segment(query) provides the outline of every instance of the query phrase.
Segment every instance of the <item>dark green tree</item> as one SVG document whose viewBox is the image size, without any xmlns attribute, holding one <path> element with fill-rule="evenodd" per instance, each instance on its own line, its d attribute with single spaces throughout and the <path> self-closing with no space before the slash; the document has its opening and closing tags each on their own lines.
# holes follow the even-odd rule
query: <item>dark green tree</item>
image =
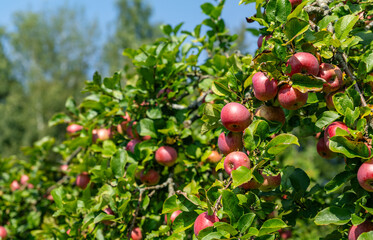
<svg viewBox="0 0 373 240">
<path fill-rule="evenodd" d="M 123 56 L 124 49 L 129 48 L 139 48 L 143 43 L 148 43 L 160 36 L 159 24 L 155 24 L 151 23 L 150 19 L 152 12 L 151 7 L 141 0 L 119 0 L 116 2 L 117 16 L 114 23 L 115 29 L 113 34 L 108 39 L 103 51 L 103 59 L 106 65 L 106 71 L 112 73 L 121 69 L 128 63 L 132 62 Z"/>
</svg>

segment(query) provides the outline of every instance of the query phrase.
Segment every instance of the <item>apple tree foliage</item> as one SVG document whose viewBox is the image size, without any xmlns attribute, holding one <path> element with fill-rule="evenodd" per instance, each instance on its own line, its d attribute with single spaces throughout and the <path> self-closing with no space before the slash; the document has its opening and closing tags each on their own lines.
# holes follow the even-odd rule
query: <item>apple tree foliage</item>
<svg viewBox="0 0 373 240">
<path fill-rule="evenodd" d="M 87 95 L 79 105 L 72 98 L 66 101 L 67 113 L 56 114 L 49 124 L 74 123 L 84 127 L 80 131 L 67 135 L 67 140 L 58 145 L 46 137 L 24 151 L 30 156 L 31 162 L 21 162 L 11 159 L 1 160 L 0 199 L 10 205 L 1 205 L 0 223 L 8 229 L 10 237 L 33 237 L 37 239 L 129 239 L 132 230 L 139 226 L 144 239 L 277 239 L 281 231 L 306 225 L 325 226 L 331 226 L 329 232 L 321 233 L 322 239 L 347 239 L 350 226 L 373 220 L 373 194 L 360 187 L 357 177 L 359 167 L 370 158 L 372 127 L 371 111 L 373 71 L 372 21 L 373 7 L 369 1 L 335 1 L 309 0 L 293 6 L 288 0 L 241 0 L 240 4 L 255 4 L 256 15 L 247 18 L 247 24 L 258 22 L 261 26 L 259 33 L 267 37 L 253 56 L 230 51 L 236 39 L 236 35 L 230 35 L 221 16 L 224 0 L 216 4 L 205 3 L 200 6 L 207 18 L 190 32 L 182 30 L 182 23 L 176 26 L 162 25 L 164 36 L 153 43 L 124 51 L 124 55 L 131 58 L 135 71 L 127 74 L 118 72 L 111 77 L 103 77 L 97 72 L 82 91 Z M 305 170 L 292 166 L 282 166 L 277 156 L 293 146 L 299 146 L 299 139 L 308 136 L 324 137 L 324 129 L 336 120 L 347 125 L 348 131 L 338 129 L 329 140 L 329 149 L 334 155 L 345 159 L 345 169 L 323 186 L 308 177 Z M 224 172 L 224 157 L 218 164 L 207 161 L 211 152 L 218 149 L 217 139 L 221 132 L 228 133 L 220 121 L 220 111 L 228 102 L 237 102 L 244 105 L 254 116 L 251 123 L 243 133 L 244 150 L 251 162 L 251 168 L 239 167 L 230 176 Z M 253 75 L 260 71 L 277 80 L 279 87 L 287 84 L 302 93 L 308 93 L 307 103 L 295 111 L 283 109 L 286 123 L 271 121 L 254 114 L 261 105 L 280 107 L 277 97 L 264 103 L 256 98 L 252 88 Z M 288 77 L 291 67 L 286 64 L 289 58 L 299 52 L 312 53 L 320 63 L 334 64 L 342 70 L 344 84 L 332 98 L 334 107 L 327 107 L 323 85 L 327 82 L 318 76 L 301 72 Z M 162 146 L 170 146 L 177 150 L 177 162 L 171 166 L 164 166 L 155 161 L 155 151 Z M 263 173 L 267 175 L 281 174 L 281 185 L 268 188 L 246 189 L 240 186 L 252 180 L 264 185 Z M 195 234 L 193 228 L 196 218 L 203 212 L 217 215 L 219 221 Z M 12 181 L 27 172 L 35 188 L 24 186 L 14 192 L 9 187 Z M 82 189 L 75 185 L 77 175 L 86 171 L 91 179 L 88 186 Z M 159 182 L 143 181 L 143 175 L 152 170 L 159 174 Z M 96 131 L 103 128 L 111 131 L 106 137 L 99 137 Z M 139 140 L 132 151 L 125 146 L 134 138 Z M 172 222 L 169 216 L 178 209 L 182 211 Z M 359 239 L 372 239 L 372 233 L 363 233 Z M 68 170 L 60 171 L 60 165 L 68 165 Z"/>
</svg>

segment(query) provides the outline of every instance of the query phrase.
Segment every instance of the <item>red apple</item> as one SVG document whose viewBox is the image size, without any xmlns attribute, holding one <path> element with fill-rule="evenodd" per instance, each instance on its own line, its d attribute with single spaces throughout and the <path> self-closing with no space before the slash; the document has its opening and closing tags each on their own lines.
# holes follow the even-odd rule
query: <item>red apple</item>
<svg viewBox="0 0 373 240">
<path fill-rule="evenodd" d="M 60 170 L 64 172 L 67 172 L 69 170 L 69 166 L 66 164 L 64 164 L 60 166 Z"/>
<path fill-rule="evenodd" d="M 34 187 L 34 185 L 30 183 L 27 185 L 28 190 L 29 189 L 33 189 Z"/>
<path fill-rule="evenodd" d="M 320 156 L 326 159 L 329 159 L 334 157 L 337 155 L 333 152 L 332 152 L 326 144 L 324 137 L 323 137 L 319 139 L 317 145 L 317 151 Z"/>
<path fill-rule="evenodd" d="M 142 240 L 142 233 L 140 228 L 139 227 L 135 227 L 137 228 L 132 229 L 131 234 L 131 239 L 134 240 Z"/>
<path fill-rule="evenodd" d="M 46 198 L 51 201 L 54 201 L 53 196 L 50 194 L 48 194 Z"/>
<path fill-rule="evenodd" d="M 363 163 L 360 167 L 357 174 L 357 178 L 359 183 L 362 188 L 369 192 L 373 192 L 373 158 Z"/>
<path fill-rule="evenodd" d="M 310 53 L 304 52 L 299 52 L 290 57 L 287 62 L 287 66 L 290 65 L 291 67 L 291 72 L 287 74 L 291 77 L 293 74 L 298 73 L 306 73 L 311 74 L 317 76 L 319 72 L 319 63 L 315 56 Z"/>
<path fill-rule="evenodd" d="M 264 173 L 261 173 L 262 177 L 263 175 L 264 180 L 260 187 L 259 188 L 260 190 L 265 192 L 270 191 L 278 187 L 281 183 L 281 176 L 280 172 L 278 175 L 268 175 Z"/>
<path fill-rule="evenodd" d="M 20 182 L 22 185 L 26 185 L 29 179 L 28 175 L 22 175 L 20 179 Z"/>
<path fill-rule="evenodd" d="M 229 132 L 226 136 L 224 132 L 223 132 L 219 135 L 218 142 L 218 147 L 221 153 L 222 153 L 225 155 L 226 155 L 232 152 L 241 150 L 243 147 L 242 134 L 240 131 L 239 133 L 233 132 Z"/>
<path fill-rule="evenodd" d="M 149 186 L 155 185 L 159 182 L 160 178 L 160 176 L 158 172 L 155 170 L 151 169 L 144 174 L 143 171 L 141 172 L 139 176 L 142 183 Z"/>
<path fill-rule="evenodd" d="M 16 191 L 16 190 L 20 189 L 20 186 L 17 180 L 13 180 L 11 184 L 10 183 L 10 187 L 12 191 Z"/>
<path fill-rule="evenodd" d="M 0 226 L 0 238 L 5 240 L 7 237 L 7 230 L 4 228 L 6 227 Z"/>
<path fill-rule="evenodd" d="M 262 184 L 258 182 L 254 179 L 251 179 L 251 180 L 239 186 L 242 188 L 246 190 L 253 189 L 258 189 L 261 185 Z"/>
<path fill-rule="evenodd" d="M 68 229 L 66 232 L 67 235 L 70 235 L 71 229 Z"/>
<path fill-rule="evenodd" d="M 328 109 L 332 110 L 336 109 L 335 108 L 333 100 L 333 96 L 337 93 L 342 92 L 343 94 L 344 90 L 345 89 L 342 89 L 335 92 L 332 92 L 325 95 L 325 99 L 326 103 Z"/>
<path fill-rule="evenodd" d="M 177 157 L 177 152 L 173 147 L 167 146 L 163 146 L 159 148 L 158 149 L 155 154 L 155 158 L 158 163 L 162 165 L 167 166 L 169 167 L 174 165 L 176 163 Z"/>
<path fill-rule="evenodd" d="M 325 129 L 324 138 L 326 146 L 329 148 L 329 139 L 337 134 L 336 133 L 337 128 L 340 128 L 349 132 L 348 127 L 342 122 L 333 122 Z"/>
<path fill-rule="evenodd" d="M 132 152 L 130 153 L 134 153 L 135 148 L 136 144 L 141 143 L 141 140 L 135 139 L 132 140 L 127 143 L 126 150 Z"/>
<path fill-rule="evenodd" d="M 291 230 L 287 229 L 282 229 L 278 230 L 278 231 L 281 239 L 285 240 L 291 238 L 292 236 L 292 234 Z"/>
<path fill-rule="evenodd" d="M 180 210 L 176 210 L 178 211 L 173 212 L 170 217 L 171 223 L 173 223 L 177 216 L 181 213 L 183 212 Z M 166 225 L 168 221 L 167 216 L 166 214 L 165 217 L 165 219 Z"/>
<path fill-rule="evenodd" d="M 368 232 L 373 230 L 373 223 L 369 221 L 366 221 L 358 225 L 354 225 L 350 228 L 348 236 L 348 240 L 357 240 L 360 235 L 365 232 Z"/>
<path fill-rule="evenodd" d="M 263 43 L 264 36 L 262 35 L 260 35 L 257 41 L 258 48 L 261 48 Z M 272 35 L 269 35 L 265 36 L 265 39 L 266 41 L 272 37 Z"/>
<path fill-rule="evenodd" d="M 225 128 L 233 132 L 241 132 L 247 128 L 250 124 L 252 120 L 251 119 L 251 114 L 249 110 L 244 106 L 240 104 L 235 102 L 231 102 L 231 103 L 226 104 L 221 111 L 221 121 Z"/>
<path fill-rule="evenodd" d="M 208 227 L 213 226 L 214 223 L 220 221 L 219 218 L 218 219 L 216 215 L 211 215 L 211 216 L 206 212 L 202 213 L 196 218 L 194 225 L 194 232 L 196 236 L 198 236 L 199 232 L 204 229 Z"/>
<path fill-rule="evenodd" d="M 278 95 L 278 100 L 281 106 L 286 109 L 291 110 L 296 110 L 300 108 L 304 105 L 306 104 L 308 97 L 308 93 L 303 93 L 287 84 L 282 86 L 279 90 Z"/>
<path fill-rule="evenodd" d="M 73 134 L 83 129 L 83 126 L 76 124 L 70 124 L 66 129 L 69 134 Z"/>
<path fill-rule="evenodd" d="M 110 128 L 108 129 L 102 128 L 97 130 L 97 135 L 98 139 L 102 140 L 102 141 L 110 139 L 112 137 L 112 133 Z"/>
<path fill-rule="evenodd" d="M 142 138 L 144 141 L 152 139 L 151 138 L 151 136 L 147 135 L 148 136 L 143 136 Z"/>
<path fill-rule="evenodd" d="M 88 173 L 87 172 L 83 172 L 77 176 L 76 180 L 76 184 L 79 188 L 84 189 L 86 188 L 90 181 L 90 178 Z"/>
<path fill-rule="evenodd" d="M 276 96 L 278 89 L 278 84 L 277 80 L 273 79 L 269 79 L 263 72 L 256 72 L 252 78 L 252 82 L 253 86 L 254 94 L 256 98 L 262 101 L 267 101 L 272 99 Z"/>
<path fill-rule="evenodd" d="M 246 154 L 242 152 L 237 151 L 235 152 L 229 153 L 224 160 L 224 168 L 228 175 L 229 174 L 230 175 L 232 171 L 237 169 L 238 167 L 243 166 L 250 168 L 250 160 Z"/>
<path fill-rule="evenodd" d="M 292 6 L 292 8 L 294 8 L 298 5 L 302 3 L 302 0 L 289 0 Z"/>
<path fill-rule="evenodd" d="M 323 86 L 323 92 L 328 93 L 336 91 L 344 84 L 342 71 L 336 66 L 331 64 L 326 63 L 322 63 L 320 66 L 319 75 L 320 78 L 322 78 L 327 81 Z"/>
<path fill-rule="evenodd" d="M 222 157 L 218 151 L 214 150 L 210 152 L 212 153 L 208 156 L 207 161 L 211 163 L 218 163 L 222 158 Z"/>
<path fill-rule="evenodd" d="M 285 118 L 285 114 L 282 108 L 278 107 L 263 105 L 256 110 L 255 115 L 263 118 L 267 120 L 268 121 L 281 122 L 279 123 L 285 124 L 286 119 Z"/>
<path fill-rule="evenodd" d="M 109 207 L 108 207 L 103 210 L 106 214 L 111 215 L 115 215 L 111 208 Z M 106 225 L 110 225 L 114 222 L 109 220 L 105 220 L 101 222 Z"/>
<path fill-rule="evenodd" d="M 131 119 L 128 113 L 129 112 L 125 112 L 125 115 L 124 116 L 120 116 L 125 120 L 123 121 L 119 124 L 117 126 L 117 130 L 120 134 L 124 134 L 124 132 L 125 132 L 127 128 L 127 124 L 131 121 Z"/>
<path fill-rule="evenodd" d="M 139 136 L 139 135 L 136 128 L 137 124 L 137 121 L 135 121 L 131 123 L 130 122 L 126 130 L 127 134 L 128 137 L 132 139 L 135 138 L 137 138 L 138 140 Z"/>
</svg>

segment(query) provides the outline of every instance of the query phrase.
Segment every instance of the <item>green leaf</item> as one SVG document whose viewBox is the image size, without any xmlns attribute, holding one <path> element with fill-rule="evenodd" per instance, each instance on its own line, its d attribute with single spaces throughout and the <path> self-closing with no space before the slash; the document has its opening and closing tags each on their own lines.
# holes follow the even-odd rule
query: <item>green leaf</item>
<svg viewBox="0 0 373 240">
<path fill-rule="evenodd" d="M 211 88 L 214 93 L 219 96 L 222 96 L 229 95 L 231 91 L 229 90 L 227 86 L 227 82 L 218 81 L 214 81 Z"/>
<path fill-rule="evenodd" d="M 340 116 L 337 112 L 331 111 L 325 111 L 320 118 L 316 121 L 315 126 L 321 129 L 326 126 L 330 124 L 339 118 Z"/>
<path fill-rule="evenodd" d="M 267 153 L 272 155 L 276 155 L 280 153 L 286 149 L 290 146 L 294 144 L 299 146 L 298 138 L 295 136 L 291 134 L 281 134 L 277 136 L 268 143 L 266 147 L 266 151 Z"/>
<path fill-rule="evenodd" d="M 178 217 L 174 220 L 173 225 L 173 231 L 174 233 L 178 233 L 183 232 L 193 226 L 193 225 L 195 221 L 198 216 L 198 214 L 193 211 L 189 212 L 184 212 L 184 211 L 178 215 Z"/>
<path fill-rule="evenodd" d="M 326 29 L 329 23 L 334 21 L 338 19 L 338 16 L 334 15 L 328 15 L 326 16 L 322 19 L 319 21 L 317 25 L 318 25 L 320 29 Z"/>
<path fill-rule="evenodd" d="M 205 3 L 200 6 L 202 10 L 206 15 L 210 16 L 210 14 L 215 8 L 213 4 L 209 3 Z"/>
<path fill-rule="evenodd" d="M 50 127 L 60 124 L 68 122 L 72 121 L 71 120 L 71 118 L 67 115 L 63 113 L 58 113 L 56 114 L 49 120 L 48 125 Z"/>
<path fill-rule="evenodd" d="M 296 191 L 297 192 L 303 193 L 306 192 L 307 189 L 310 184 L 310 180 L 308 176 L 302 169 L 298 168 L 296 168 L 289 177 L 291 183 L 293 187 Z"/>
<path fill-rule="evenodd" d="M 100 213 L 99 215 L 95 217 L 93 222 L 95 223 L 95 224 L 100 222 L 103 221 L 107 220 L 111 220 L 115 219 L 115 216 L 114 215 L 110 215 L 105 213 Z"/>
<path fill-rule="evenodd" d="M 285 34 L 288 39 L 288 43 L 287 44 L 291 42 L 293 39 L 307 31 L 309 28 L 309 23 L 301 19 L 297 18 L 292 18 L 285 24 L 284 31 Z"/>
<path fill-rule="evenodd" d="M 138 131 L 140 136 L 146 136 L 148 135 L 152 137 L 157 138 L 157 136 L 155 128 L 154 121 L 150 119 L 144 118 L 146 119 L 141 119 L 139 122 L 139 127 Z"/>
<path fill-rule="evenodd" d="M 238 233 L 236 229 L 231 225 L 225 222 L 215 222 L 214 225 L 214 227 L 216 227 L 218 232 L 224 235 L 229 234 L 232 236 L 236 235 Z"/>
<path fill-rule="evenodd" d="M 337 38 L 337 39 L 342 40 L 346 39 L 348 35 L 351 31 L 358 20 L 359 18 L 359 16 L 350 15 L 346 15 L 339 19 L 334 25 L 335 34 Z"/>
<path fill-rule="evenodd" d="M 232 185 L 233 187 L 237 187 L 247 182 L 252 178 L 251 174 L 251 170 L 244 166 L 241 166 L 235 170 L 232 171 L 232 177 L 233 181 Z"/>
<path fill-rule="evenodd" d="M 241 216 L 238 222 L 238 224 L 237 228 L 238 228 L 240 232 L 246 232 L 249 227 L 251 226 L 254 220 L 256 215 L 253 213 L 248 213 Z"/>
<path fill-rule="evenodd" d="M 349 222 L 351 218 L 351 213 L 346 209 L 345 209 L 338 207 L 333 206 L 325 209 L 324 209 L 317 214 L 315 218 L 315 223 L 318 225 L 327 225 L 332 224 L 339 225 L 343 225 Z"/>
<path fill-rule="evenodd" d="M 125 150 L 123 149 L 119 149 L 116 153 L 111 159 L 110 164 L 111 169 L 114 174 L 115 178 L 119 178 L 123 177 L 125 170 L 125 166 L 127 162 L 127 154 Z"/>
<path fill-rule="evenodd" d="M 239 201 L 239 200 L 236 195 L 236 194 L 228 190 L 223 190 L 222 197 L 222 203 L 224 211 L 229 217 L 230 218 L 230 222 L 233 223 L 237 224 L 239 219 L 243 214 L 243 209 L 242 207 L 238 205 Z"/>
<path fill-rule="evenodd" d="M 63 203 L 62 196 L 63 198 L 64 192 L 63 188 L 61 185 L 60 187 L 53 189 L 51 193 L 54 201 L 59 209 L 63 209 L 64 208 Z"/>
<path fill-rule="evenodd" d="M 291 77 L 292 83 L 293 81 L 292 86 L 293 87 L 304 93 L 311 91 L 321 91 L 325 82 L 323 79 L 310 75 L 303 74 L 299 73 L 296 73 Z"/>
<path fill-rule="evenodd" d="M 359 108 L 355 108 L 355 110 L 351 110 L 350 108 L 347 108 L 345 112 L 345 116 L 344 121 L 345 122 L 347 126 L 352 127 L 354 126 L 355 121 L 359 118 L 360 114 L 360 112 Z"/>
<path fill-rule="evenodd" d="M 350 179 L 355 175 L 351 172 L 344 171 L 344 172 L 338 174 L 330 181 L 324 187 L 327 194 L 329 194 L 338 190 L 346 183 L 350 181 Z"/>
<path fill-rule="evenodd" d="M 335 136 L 329 139 L 329 147 L 331 151 L 344 154 L 346 157 L 351 158 L 357 157 L 364 158 L 369 158 L 370 156 L 368 147 L 362 142 L 358 142 L 349 140 L 344 136 Z"/>
<path fill-rule="evenodd" d="M 103 142 L 103 146 L 102 155 L 104 157 L 111 157 L 115 154 L 117 150 L 116 146 L 114 142 L 110 140 L 107 140 Z"/>
<path fill-rule="evenodd" d="M 151 119 L 161 119 L 162 117 L 162 112 L 160 108 L 151 108 L 153 109 L 148 109 L 146 112 L 147 117 L 149 117 Z"/>
<path fill-rule="evenodd" d="M 254 227 L 250 227 L 247 234 L 246 234 L 241 238 L 244 239 L 252 239 L 249 237 L 254 236 L 258 236 L 259 234 L 259 230 L 258 230 Z"/>
<path fill-rule="evenodd" d="M 360 235 L 359 236 L 357 240 L 372 240 L 373 238 L 373 231 L 369 231 L 371 232 L 365 232 Z"/>
<path fill-rule="evenodd" d="M 266 12 L 267 17 L 269 21 L 274 22 L 278 22 L 283 23 L 286 21 L 287 17 L 291 12 L 291 8 L 292 9 L 290 1 L 286 0 L 270 0 L 267 5 Z"/>
<path fill-rule="evenodd" d="M 291 13 L 291 14 L 288 15 L 287 20 L 290 20 L 291 18 L 295 18 L 301 15 L 303 9 L 305 5 L 308 5 L 306 4 L 311 3 L 315 1 L 316 0 L 303 0 L 302 3 L 297 6 Z"/>
<path fill-rule="evenodd" d="M 348 109 L 353 110 L 354 108 L 353 100 L 346 94 L 344 93 L 337 93 L 333 95 L 333 102 L 336 109 L 338 113 L 342 114 L 340 115 L 345 115 L 346 109 Z"/>
<path fill-rule="evenodd" d="M 68 110 L 75 115 L 78 116 L 79 112 L 79 110 L 77 108 L 76 103 L 72 97 L 69 97 L 66 101 L 65 106 L 67 110 Z"/>
<path fill-rule="evenodd" d="M 259 146 L 260 142 L 266 138 L 270 135 L 270 129 L 269 125 L 266 121 L 256 119 L 258 120 L 255 120 L 250 124 L 248 128 L 246 128 L 244 133 L 243 138 L 244 147 L 249 151 L 251 151 L 255 149 Z"/>
<path fill-rule="evenodd" d="M 264 222 L 262 226 L 259 231 L 259 236 L 262 236 L 267 234 L 272 233 L 280 229 L 288 227 L 287 226 L 281 219 L 273 218 L 275 219 L 270 219 Z"/>
</svg>

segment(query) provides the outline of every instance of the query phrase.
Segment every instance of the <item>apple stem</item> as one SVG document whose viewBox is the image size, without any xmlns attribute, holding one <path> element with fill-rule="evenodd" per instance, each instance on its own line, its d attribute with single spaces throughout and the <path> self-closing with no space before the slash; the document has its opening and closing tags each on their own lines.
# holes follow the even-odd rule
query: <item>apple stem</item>
<svg viewBox="0 0 373 240">
<path fill-rule="evenodd" d="M 215 215 L 217 211 L 220 204 L 222 197 L 222 193 L 217 200 L 215 206 L 214 204 L 213 215 Z M 228 183 L 225 185 L 224 190 L 228 188 L 232 182 L 232 176 L 230 176 L 229 180 L 228 178 Z"/>
</svg>

